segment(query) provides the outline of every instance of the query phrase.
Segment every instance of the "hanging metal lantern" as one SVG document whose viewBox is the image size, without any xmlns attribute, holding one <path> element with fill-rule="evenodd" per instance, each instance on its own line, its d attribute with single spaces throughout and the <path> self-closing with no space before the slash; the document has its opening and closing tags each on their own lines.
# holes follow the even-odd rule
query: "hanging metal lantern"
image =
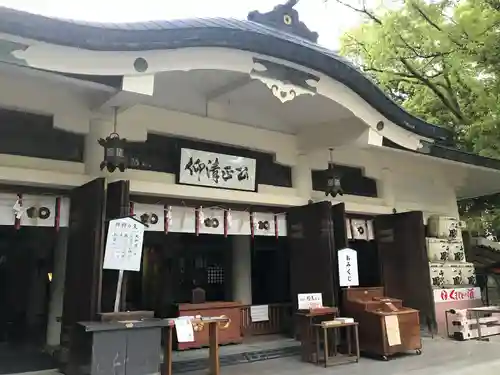
<svg viewBox="0 0 500 375">
<path fill-rule="evenodd" d="M 335 166 L 333 162 L 333 150 L 334 149 L 330 148 L 330 160 L 328 164 L 328 168 L 326 171 L 326 179 L 325 196 L 330 196 L 334 198 L 338 195 L 343 196 L 343 189 L 341 185 L 341 175 L 336 172 Z"/>
<path fill-rule="evenodd" d="M 101 171 L 105 168 L 111 173 L 118 169 L 123 173 L 127 168 L 126 145 L 127 141 L 125 138 L 121 139 L 119 135 L 116 131 L 117 123 L 117 110 L 115 107 L 114 116 L 114 130 L 108 137 L 99 139 L 98 142 L 104 149 L 104 160 L 101 162 L 100 167 Z"/>
<path fill-rule="evenodd" d="M 125 153 L 126 139 L 121 139 L 117 133 L 113 132 L 108 137 L 99 139 L 98 143 L 104 148 L 104 160 L 100 163 L 100 168 L 102 171 L 105 167 L 110 172 L 114 172 L 117 168 L 123 173 L 127 167 L 127 161 Z"/>
</svg>

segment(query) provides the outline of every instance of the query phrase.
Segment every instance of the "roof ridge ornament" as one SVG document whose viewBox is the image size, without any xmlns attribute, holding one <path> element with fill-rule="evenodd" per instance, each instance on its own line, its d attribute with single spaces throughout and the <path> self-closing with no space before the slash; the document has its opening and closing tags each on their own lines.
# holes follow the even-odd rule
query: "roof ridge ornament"
<svg viewBox="0 0 500 375">
<path fill-rule="evenodd" d="M 319 35 L 315 32 L 311 31 L 299 18 L 299 13 L 294 8 L 300 0 L 289 0 L 285 3 L 274 7 L 272 11 L 265 13 L 261 13 L 257 11 L 253 11 L 248 14 L 247 19 L 251 21 L 287 32 L 308 40 L 312 42 L 317 43 Z"/>
</svg>

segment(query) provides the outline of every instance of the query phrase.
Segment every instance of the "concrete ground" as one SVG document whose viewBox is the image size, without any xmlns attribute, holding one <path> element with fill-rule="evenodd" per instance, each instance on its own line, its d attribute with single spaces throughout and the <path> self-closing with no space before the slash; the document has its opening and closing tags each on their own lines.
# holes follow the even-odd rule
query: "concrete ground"
<svg viewBox="0 0 500 375">
<path fill-rule="evenodd" d="M 347 374 L 352 375 L 495 375 L 500 374 L 500 340 L 489 342 L 481 342 L 475 341 L 459 342 L 438 338 L 434 339 L 426 338 L 424 342 L 423 352 L 421 356 L 411 354 L 385 362 L 371 359 L 362 358 L 360 362 L 356 363 L 325 368 L 302 362 L 297 358 L 285 358 L 235 366 L 222 367 L 221 375 L 318 375 L 327 373 L 331 375 Z M 206 371 L 187 373 L 191 375 L 206 375 Z"/>
<path fill-rule="evenodd" d="M 356 363 L 325 368 L 306 363 L 301 363 L 298 357 L 286 358 L 225 367 L 221 369 L 221 375 L 322 375 L 326 373 L 330 375 L 345 374 L 347 370 L 349 375 L 496 375 L 500 374 L 500 338 L 487 342 L 469 341 L 459 342 L 438 338 L 434 339 L 424 338 L 423 354 L 419 356 L 412 354 L 393 359 L 388 362 L 362 358 L 360 362 Z M 56 372 L 45 371 L 28 375 L 60 375 Z M 187 375 L 207 375 L 207 371 L 196 371 L 198 372 L 183 373 Z"/>
</svg>

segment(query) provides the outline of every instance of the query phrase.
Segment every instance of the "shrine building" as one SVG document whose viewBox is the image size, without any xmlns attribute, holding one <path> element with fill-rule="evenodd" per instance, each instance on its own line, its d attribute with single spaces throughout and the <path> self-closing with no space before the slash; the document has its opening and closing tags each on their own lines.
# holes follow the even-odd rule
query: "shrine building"
<svg viewBox="0 0 500 375">
<path fill-rule="evenodd" d="M 291 1 L 268 12 L 251 11 L 246 20 L 216 18 L 116 24 L 81 22 L 46 17 L 0 7 L 0 293 L 0 327 L 0 342 L 20 341 L 39 347 L 65 347 L 71 327 L 77 322 L 95 320 L 100 312 L 113 311 L 117 272 L 102 269 L 108 220 L 131 215 L 146 224 L 141 272 L 127 272 L 122 303 L 124 309 L 152 310 L 158 318 L 176 314 L 172 306 L 189 302 L 193 283 L 203 285 L 209 300 L 241 303 L 241 333 L 285 333 L 300 293 L 322 293 L 324 305 L 338 306 L 341 293 L 336 253 L 347 246 L 358 252 L 359 286 L 385 286 L 385 293 L 420 311 L 422 324 L 437 330 L 443 316 L 436 297 L 445 288 L 474 288 L 475 282 L 466 258 L 458 256 L 461 279 L 456 282 L 428 253 L 428 218 L 459 221 L 457 200 L 497 193 L 500 189 L 500 161 L 460 151 L 453 143 L 452 134 L 438 124 L 430 124 L 406 112 L 353 64 L 317 43 L 318 35 L 302 22 Z M 269 306 L 269 325 L 251 323 L 250 310 L 255 305 Z M 467 303 L 478 302 L 474 294 Z"/>
</svg>

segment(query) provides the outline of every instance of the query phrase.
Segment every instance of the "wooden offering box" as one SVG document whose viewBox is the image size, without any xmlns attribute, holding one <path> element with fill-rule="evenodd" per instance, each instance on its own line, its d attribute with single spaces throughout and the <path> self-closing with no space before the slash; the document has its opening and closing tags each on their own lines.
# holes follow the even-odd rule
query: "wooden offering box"
<svg viewBox="0 0 500 375">
<path fill-rule="evenodd" d="M 420 334 L 419 311 L 402 306 L 404 301 L 384 296 L 384 287 L 375 287 L 373 288 L 350 288 L 344 290 L 343 299 L 344 314 L 354 318 L 359 324 L 359 338 L 361 351 L 381 356 L 385 361 L 390 355 L 414 350 L 420 355 L 422 346 Z"/>
<path fill-rule="evenodd" d="M 228 322 L 219 324 L 219 344 L 237 344 L 242 342 L 241 325 L 241 312 L 242 304 L 235 302 L 209 302 L 198 304 L 176 304 L 176 317 L 186 316 L 193 317 L 201 316 L 201 324 L 194 323 L 194 335 L 195 341 L 186 343 L 176 343 L 176 349 L 181 350 L 206 347 L 209 347 L 209 337 L 208 326 L 203 325 L 203 318 L 216 317 L 226 317 L 230 320 Z"/>
</svg>

